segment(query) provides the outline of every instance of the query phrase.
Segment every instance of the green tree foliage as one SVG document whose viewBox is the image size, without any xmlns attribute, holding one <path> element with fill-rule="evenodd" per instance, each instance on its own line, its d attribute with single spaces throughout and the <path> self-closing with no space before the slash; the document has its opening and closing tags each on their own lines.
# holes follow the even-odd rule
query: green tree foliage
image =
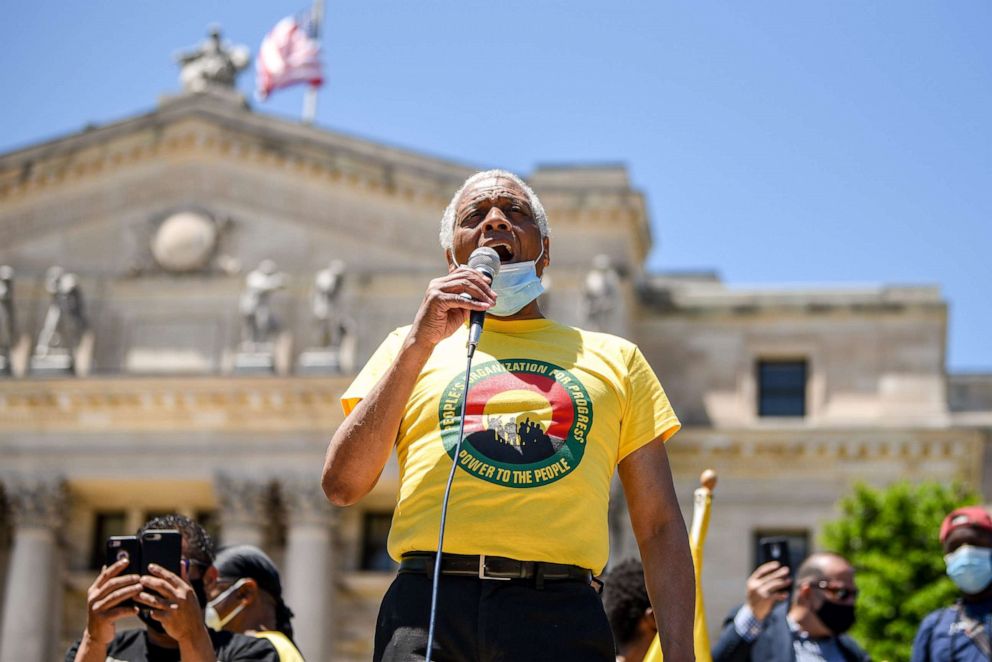
<svg viewBox="0 0 992 662">
<path fill-rule="evenodd" d="M 841 501 L 842 518 L 826 526 L 823 537 L 824 548 L 842 554 L 854 565 L 860 593 L 857 604 L 857 621 L 851 635 L 868 650 L 875 661 L 904 662 L 910 660 L 911 644 L 921 620 L 932 610 L 951 604 L 958 595 L 957 589 L 946 576 L 942 548 L 938 539 L 939 526 L 946 514 L 957 507 L 978 502 L 979 498 L 975 492 L 959 484 L 949 486 L 936 483 L 915 484 L 899 483 L 881 491 L 859 484 L 853 493 Z"/>
</svg>

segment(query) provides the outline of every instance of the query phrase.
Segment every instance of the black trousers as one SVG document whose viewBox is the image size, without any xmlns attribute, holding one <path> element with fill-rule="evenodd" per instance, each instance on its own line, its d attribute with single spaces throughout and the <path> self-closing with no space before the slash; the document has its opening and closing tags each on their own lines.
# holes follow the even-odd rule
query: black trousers
<svg viewBox="0 0 992 662">
<path fill-rule="evenodd" d="M 599 595 L 591 586 L 579 581 L 546 581 L 542 589 L 537 589 L 533 580 L 494 581 L 462 576 L 441 575 L 438 593 L 438 603 L 432 659 L 438 662 L 546 662 L 560 660 L 564 662 L 615 662 L 615 651 L 612 635 Z M 375 634 L 374 662 L 405 662 L 425 659 L 431 596 L 431 583 L 426 574 L 400 573 L 390 586 L 380 607 Z"/>
</svg>

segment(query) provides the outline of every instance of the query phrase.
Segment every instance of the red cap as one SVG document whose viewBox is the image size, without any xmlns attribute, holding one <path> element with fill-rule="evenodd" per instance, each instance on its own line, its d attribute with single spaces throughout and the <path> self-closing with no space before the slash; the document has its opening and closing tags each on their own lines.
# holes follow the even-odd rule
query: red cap
<svg viewBox="0 0 992 662">
<path fill-rule="evenodd" d="M 992 532 L 992 518 L 986 510 L 980 506 L 968 506 L 956 509 L 946 516 L 940 527 L 939 540 L 943 544 L 952 531 L 963 526 L 970 526 L 986 530 Z"/>
</svg>

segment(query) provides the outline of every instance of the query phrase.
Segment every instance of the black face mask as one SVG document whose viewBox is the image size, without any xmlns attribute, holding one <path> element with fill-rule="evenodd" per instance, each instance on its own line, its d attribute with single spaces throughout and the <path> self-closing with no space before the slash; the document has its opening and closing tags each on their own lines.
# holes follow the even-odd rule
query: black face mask
<svg viewBox="0 0 992 662">
<path fill-rule="evenodd" d="M 855 621 L 855 605 L 840 604 L 824 599 L 823 604 L 814 612 L 822 623 L 836 635 L 842 634 L 850 629 L 853 625 Z"/>
<path fill-rule="evenodd" d="M 162 624 L 151 616 L 151 610 L 143 608 L 139 610 L 138 617 L 146 626 L 149 629 L 164 635 L 166 632 Z"/>
<path fill-rule="evenodd" d="M 197 598 L 198 604 L 200 605 L 201 611 L 204 610 L 208 602 L 208 598 L 206 594 L 203 578 L 193 579 L 188 581 L 192 587 Z"/>
</svg>

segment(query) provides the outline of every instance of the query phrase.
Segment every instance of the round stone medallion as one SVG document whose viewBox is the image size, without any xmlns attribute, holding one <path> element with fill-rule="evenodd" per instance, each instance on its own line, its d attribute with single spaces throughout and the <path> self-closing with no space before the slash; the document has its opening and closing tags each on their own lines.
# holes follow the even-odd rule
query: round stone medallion
<svg viewBox="0 0 992 662">
<path fill-rule="evenodd" d="M 154 257 L 160 266 L 169 271 L 180 272 L 193 271 L 206 266 L 214 250 L 217 239 L 217 228 L 210 218 L 199 212 L 183 211 L 171 215 L 160 225 L 151 242 L 151 249 Z"/>
</svg>

